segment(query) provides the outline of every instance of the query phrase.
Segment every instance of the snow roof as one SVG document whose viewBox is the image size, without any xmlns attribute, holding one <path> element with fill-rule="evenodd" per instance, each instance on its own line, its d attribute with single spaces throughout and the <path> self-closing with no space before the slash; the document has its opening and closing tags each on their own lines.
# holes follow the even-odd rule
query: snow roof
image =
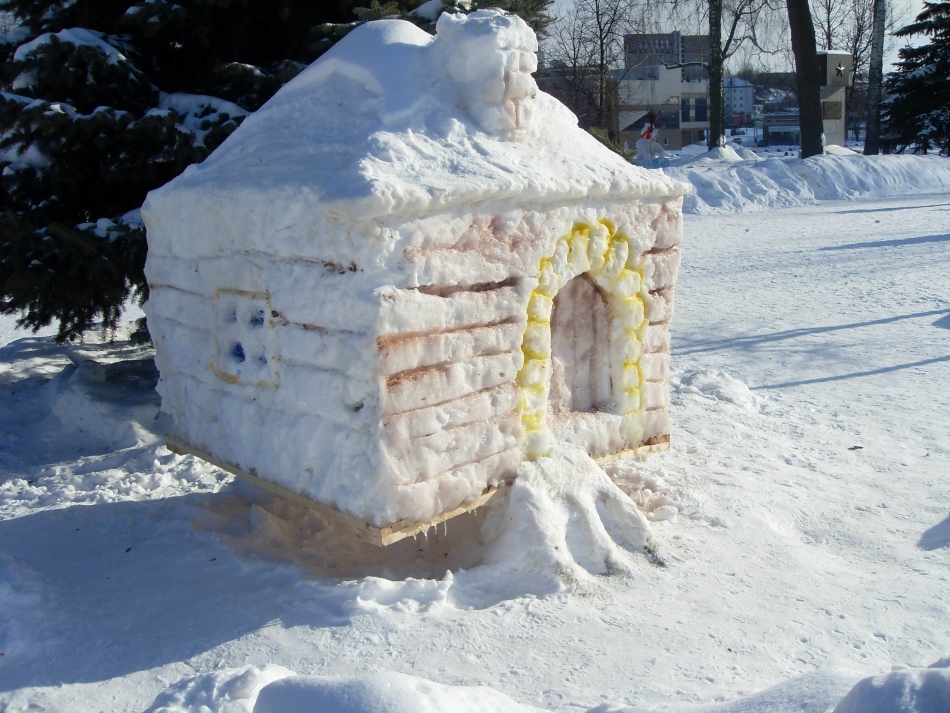
<svg viewBox="0 0 950 713">
<path fill-rule="evenodd" d="M 521 202 L 549 202 L 609 195 L 624 198 L 681 195 L 687 187 L 657 173 L 631 165 L 577 126 L 577 118 L 557 100 L 539 91 L 531 74 L 537 67 L 537 39 L 522 19 L 498 10 L 481 10 L 469 15 L 442 14 L 434 37 L 410 23 L 398 20 L 375 21 L 358 27 L 292 81 L 251 117 L 210 157 L 150 196 L 153 208 L 180 191 L 248 195 L 248 188 L 261 196 L 307 192 L 328 214 L 368 220 L 387 214 L 421 213 L 478 201 L 516 198 Z"/>
</svg>

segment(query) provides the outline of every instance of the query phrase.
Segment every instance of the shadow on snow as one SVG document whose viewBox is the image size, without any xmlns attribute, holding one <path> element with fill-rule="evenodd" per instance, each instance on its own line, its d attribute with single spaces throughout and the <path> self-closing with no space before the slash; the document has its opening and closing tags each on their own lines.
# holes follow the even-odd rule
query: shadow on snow
<svg viewBox="0 0 950 713">
<path fill-rule="evenodd" d="M 946 547 L 950 547 L 950 516 L 949 516 L 941 522 L 925 531 L 921 537 L 918 545 L 921 549 L 930 551 Z"/>
<path fill-rule="evenodd" d="M 794 329 L 766 334 L 742 336 L 712 341 L 701 341 L 681 340 L 675 349 L 676 355 L 684 355 L 704 353 L 734 349 L 748 349 L 764 344 L 819 334 L 886 324 L 906 320 L 940 315 L 941 319 L 936 322 L 935 326 L 948 326 L 943 323 L 950 319 L 950 310 L 940 309 L 885 318 L 863 322 L 839 325 Z"/>
<path fill-rule="evenodd" d="M 301 577 L 298 569 L 278 563 L 238 558 L 224 539 L 198 532 L 190 526 L 194 508 L 204 508 L 221 495 L 199 494 L 161 500 L 99 504 L 51 510 L 0 522 L 0 545 L 10 584 L 20 589 L 20 600 L 29 602 L 3 614 L 41 624 L 32 626 L 25 646 L 7 651 L 0 669 L 0 692 L 26 687 L 100 681 L 188 659 L 276 622 L 285 628 L 305 623 L 322 627 L 346 625 L 351 615 L 350 598 L 338 591 L 342 582 Z"/>
<path fill-rule="evenodd" d="M 936 243 L 950 241 L 950 234 L 945 234 L 941 235 L 919 236 L 909 238 L 846 244 L 819 248 L 820 251 L 827 251 L 872 248 L 899 247 L 903 246 L 930 243 Z"/>
</svg>

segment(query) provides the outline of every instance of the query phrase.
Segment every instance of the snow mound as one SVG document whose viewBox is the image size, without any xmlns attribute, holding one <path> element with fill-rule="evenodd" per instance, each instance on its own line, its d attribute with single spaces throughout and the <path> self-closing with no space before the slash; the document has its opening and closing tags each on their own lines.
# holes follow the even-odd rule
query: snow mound
<svg viewBox="0 0 950 713">
<path fill-rule="evenodd" d="M 202 674 L 178 682 L 159 695 L 146 713 L 252 713 L 256 710 L 255 703 L 262 688 L 276 681 L 295 675 L 292 671 L 281 666 L 268 664 L 261 667 L 251 666 L 221 670 Z"/>
<path fill-rule="evenodd" d="M 736 162 L 744 160 L 731 146 L 723 146 L 711 150 L 704 156 L 699 157 L 702 158 L 731 162 Z"/>
<path fill-rule="evenodd" d="M 156 420 L 159 416 L 159 399 L 154 390 L 158 377 L 152 358 L 107 364 L 85 359 L 78 364 L 63 370 L 47 387 L 51 412 L 65 428 L 83 434 L 94 449 L 111 450 L 155 444 L 161 439 L 161 434 L 155 432 Z"/>
<path fill-rule="evenodd" d="M 168 452 L 163 446 L 164 425 L 155 388 L 158 375 L 148 349 L 123 341 L 103 342 L 89 334 L 83 344 L 58 344 L 46 337 L 20 339 L 0 348 L 0 383 L 5 395 L 0 401 L 0 519 L 23 511 L 25 507 L 41 508 L 180 495 L 184 489 L 217 489 L 221 473 L 214 468 Z M 37 444 L 25 450 L 24 443 Z"/>
<path fill-rule="evenodd" d="M 482 566 L 455 575 L 458 590 L 453 598 L 463 604 L 481 606 L 528 593 L 539 595 L 558 593 L 591 584 L 595 575 L 632 572 L 636 566 L 636 554 L 648 553 L 655 558 L 654 545 L 648 520 L 637 506 L 583 450 L 564 444 L 554 444 L 549 456 L 522 464 L 504 502 L 490 510 L 482 531 L 497 534 L 489 542 Z"/>
<path fill-rule="evenodd" d="M 917 669 L 901 669 L 863 679 L 856 684 L 834 709 L 834 713 L 945 713 L 950 710 L 950 658 L 944 658 L 927 668 Z"/>
<path fill-rule="evenodd" d="M 699 371 L 675 374 L 671 374 L 671 391 L 676 394 L 691 394 L 715 401 L 731 404 L 748 411 L 758 411 L 760 406 L 760 399 L 750 390 L 746 384 L 725 372 L 715 369 L 707 369 Z"/>
<path fill-rule="evenodd" d="M 878 198 L 919 193 L 932 193 L 950 190 L 950 159 L 938 156 L 893 155 L 865 156 L 861 155 L 843 156 L 813 156 L 803 161 L 797 160 L 789 164 L 810 186 L 817 200 L 837 200 Z"/>
<path fill-rule="evenodd" d="M 344 677 L 328 676 L 298 676 L 284 667 L 269 664 L 261 667 L 251 666 L 221 670 L 184 679 L 161 693 L 146 713 L 447 713 L 534 713 L 541 709 L 521 705 L 499 691 L 481 686 L 456 686 L 440 684 L 420 677 L 389 671 Z"/>
<path fill-rule="evenodd" d="M 260 693 L 253 709 L 254 713 L 310 713 L 317 710 L 338 713 L 474 713 L 528 713 L 541 710 L 521 705 L 499 691 L 481 686 L 454 686 L 439 684 L 422 678 L 390 671 L 344 678 L 328 677 L 302 677 L 286 678 L 266 686 Z"/>
</svg>

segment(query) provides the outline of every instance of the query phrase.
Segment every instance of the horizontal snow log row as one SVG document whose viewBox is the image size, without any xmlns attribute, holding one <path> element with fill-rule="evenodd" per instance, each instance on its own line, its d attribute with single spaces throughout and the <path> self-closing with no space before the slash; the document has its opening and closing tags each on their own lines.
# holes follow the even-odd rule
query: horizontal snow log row
<svg viewBox="0 0 950 713">
<path fill-rule="evenodd" d="M 221 389 L 186 375 L 176 374 L 173 379 L 161 381 L 159 388 L 167 409 L 172 410 L 178 423 L 187 424 L 187 433 L 178 434 L 184 441 L 244 470 L 330 506 L 345 502 L 348 506 L 345 511 L 367 520 L 387 498 L 386 491 L 391 487 L 379 468 L 375 431 L 370 424 L 336 424 L 325 418 L 269 407 L 232 390 Z M 352 477 L 353 473 L 360 473 L 359 480 Z"/>
<path fill-rule="evenodd" d="M 447 428 L 427 436 L 403 441 L 387 441 L 386 451 L 390 457 L 391 468 L 397 485 L 428 480 L 464 465 L 480 462 L 491 456 L 519 445 L 523 438 L 520 411 L 515 410 L 499 418 L 462 425 L 454 428 Z"/>
<path fill-rule="evenodd" d="M 354 375 L 294 363 L 287 358 L 279 359 L 277 388 L 261 388 L 253 384 L 242 384 L 223 380 L 217 371 L 214 362 L 219 349 L 215 336 L 209 331 L 192 327 L 152 314 L 149 317 L 149 327 L 156 342 L 162 341 L 169 345 L 157 358 L 164 380 L 169 381 L 187 376 L 219 389 L 224 389 L 245 399 L 259 401 L 273 406 L 324 418 L 332 422 L 342 424 L 373 418 L 374 408 L 370 408 L 361 416 L 356 415 L 368 405 L 376 404 L 378 397 L 375 381 L 367 376 L 365 369 Z"/>
<path fill-rule="evenodd" d="M 477 251 L 461 249 L 438 249 L 408 248 L 405 252 L 405 259 L 416 281 L 421 284 L 457 284 L 461 278 L 470 283 L 499 282 L 507 279 L 512 275 L 525 271 L 525 256 L 512 250 L 510 245 L 500 243 L 492 246 L 490 251 Z"/>
<path fill-rule="evenodd" d="M 383 429 L 387 443 L 397 443 L 434 434 L 445 428 L 453 428 L 476 422 L 499 418 L 519 407 L 521 402 L 521 391 L 513 381 L 464 396 L 458 399 L 432 407 L 422 408 L 407 412 L 385 416 L 382 421 Z"/>
<path fill-rule="evenodd" d="M 376 315 L 376 300 L 369 277 L 353 265 L 339 265 L 329 262 L 279 260 L 262 256 L 233 256 L 225 258 L 189 259 L 150 256 L 147 265 L 147 276 L 151 289 L 172 288 L 212 304 L 221 290 L 267 294 L 272 309 L 289 322 L 341 330 L 370 331 Z M 199 320 L 205 315 L 199 308 L 192 319 Z"/>
<path fill-rule="evenodd" d="M 319 326 L 289 322 L 283 319 L 271 317 L 268 321 L 276 335 L 282 360 L 328 370 L 338 370 L 351 374 L 364 374 L 369 367 L 366 363 L 373 342 L 365 333 L 331 329 Z M 158 318 L 209 334 L 219 316 L 215 299 L 169 287 L 153 286 L 151 290 L 155 298 L 149 301 L 148 308 L 150 322 Z M 193 353 L 214 355 L 217 346 L 210 344 L 207 351 Z"/>
<path fill-rule="evenodd" d="M 490 456 L 478 462 L 465 464 L 444 473 L 435 479 L 399 486 L 397 490 L 397 507 L 399 512 L 405 513 L 404 518 L 411 521 L 425 520 L 433 517 L 421 508 L 430 503 L 435 503 L 433 512 L 441 512 L 458 506 L 470 500 L 473 493 L 481 493 L 487 485 L 499 483 L 510 479 L 524 459 L 524 449 L 519 446 Z"/>
<path fill-rule="evenodd" d="M 460 290 L 446 296 L 436 295 L 413 289 L 382 288 L 379 292 L 381 302 L 377 319 L 377 334 L 383 337 L 394 335 L 406 336 L 424 334 L 433 334 L 506 322 L 524 322 L 524 302 L 517 287 L 502 284 L 493 288 L 474 290 Z"/>
<path fill-rule="evenodd" d="M 676 283 L 680 261 L 680 251 L 674 247 L 657 252 L 644 253 L 642 257 L 642 266 L 643 286 L 646 292 L 653 292 L 673 287 Z"/>
<path fill-rule="evenodd" d="M 380 355 L 380 366 L 383 376 L 389 376 L 404 371 L 442 364 L 465 361 L 477 356 L 487 356 L 517 350 L 520 346 L 523 325 L 509 322 L 496 325 L 470 328 L 430 335 L 418 335 L 402 338 L 394 336 L 377 338 Z"/>
<path fill-rule="evenodd" d="M 495 355 L 473 358 L 467 361 L 424 369 L 402 372 L 387 378 L 382 411 L 385 416 L 445 403 L 479 391 L 513 381 L 524 359 L 520 351 Z"/>
</svg>

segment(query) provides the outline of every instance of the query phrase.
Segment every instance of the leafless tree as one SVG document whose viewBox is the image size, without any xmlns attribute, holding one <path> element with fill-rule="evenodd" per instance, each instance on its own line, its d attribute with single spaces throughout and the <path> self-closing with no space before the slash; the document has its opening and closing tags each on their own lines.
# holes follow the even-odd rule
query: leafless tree
<svg viewBox="0 0 950 713">
<path fill-rule="evenodd" d="M 868 76 L 868 109 L 867 126 L 864 150 L 864 155 L 876 155 L 880 152 L 881 107 L 883 80 L 883 62 L 887 4 L 885 0 L 874 0 L 871 45 Z"/>
<path fill-rule="evenodd" d="M 803 159 L 823 152 L 822 139 L 823 126 L 820 94 L 820 74 L 814 23 L 807 0 L 787 0 L 787 7 L 793 54 L 795 58 L 796 80 L 799 103 L 799 118 L 801 155 Z"/>
<path fill-rule="evenodd" d="M 558 94 L 579 116 L 584 124 L 602 129 L 615 141 L 619 133 L 617 103 L 617 90 L 624 65 L 624 35 L 646 31 L 649 26 L 646 4 L 639 0 L 574 0 L 573 4 L 553 23 L 547 48 L 550 57 L 545 81 L 558 83 Z"/>
<path fill-rule="evenodd" d="M 777 5 L 776 0 L 697 0 L 671 0 L 676 14 L 682 21 L 686 15 L 699 13 L 706 16 L 710 44 L 708 58 L 703 64 L 709 74 L 709 114 L 710 128 L 707 143 L 709 150 L 725 144 L 725 121 L 723 105 L 723 81 L 725 64 L 741 47 L 752 48 L 760 52 L 773 53 L 769 46 L 774 33 L 774 18 Z"/>
</svg>

